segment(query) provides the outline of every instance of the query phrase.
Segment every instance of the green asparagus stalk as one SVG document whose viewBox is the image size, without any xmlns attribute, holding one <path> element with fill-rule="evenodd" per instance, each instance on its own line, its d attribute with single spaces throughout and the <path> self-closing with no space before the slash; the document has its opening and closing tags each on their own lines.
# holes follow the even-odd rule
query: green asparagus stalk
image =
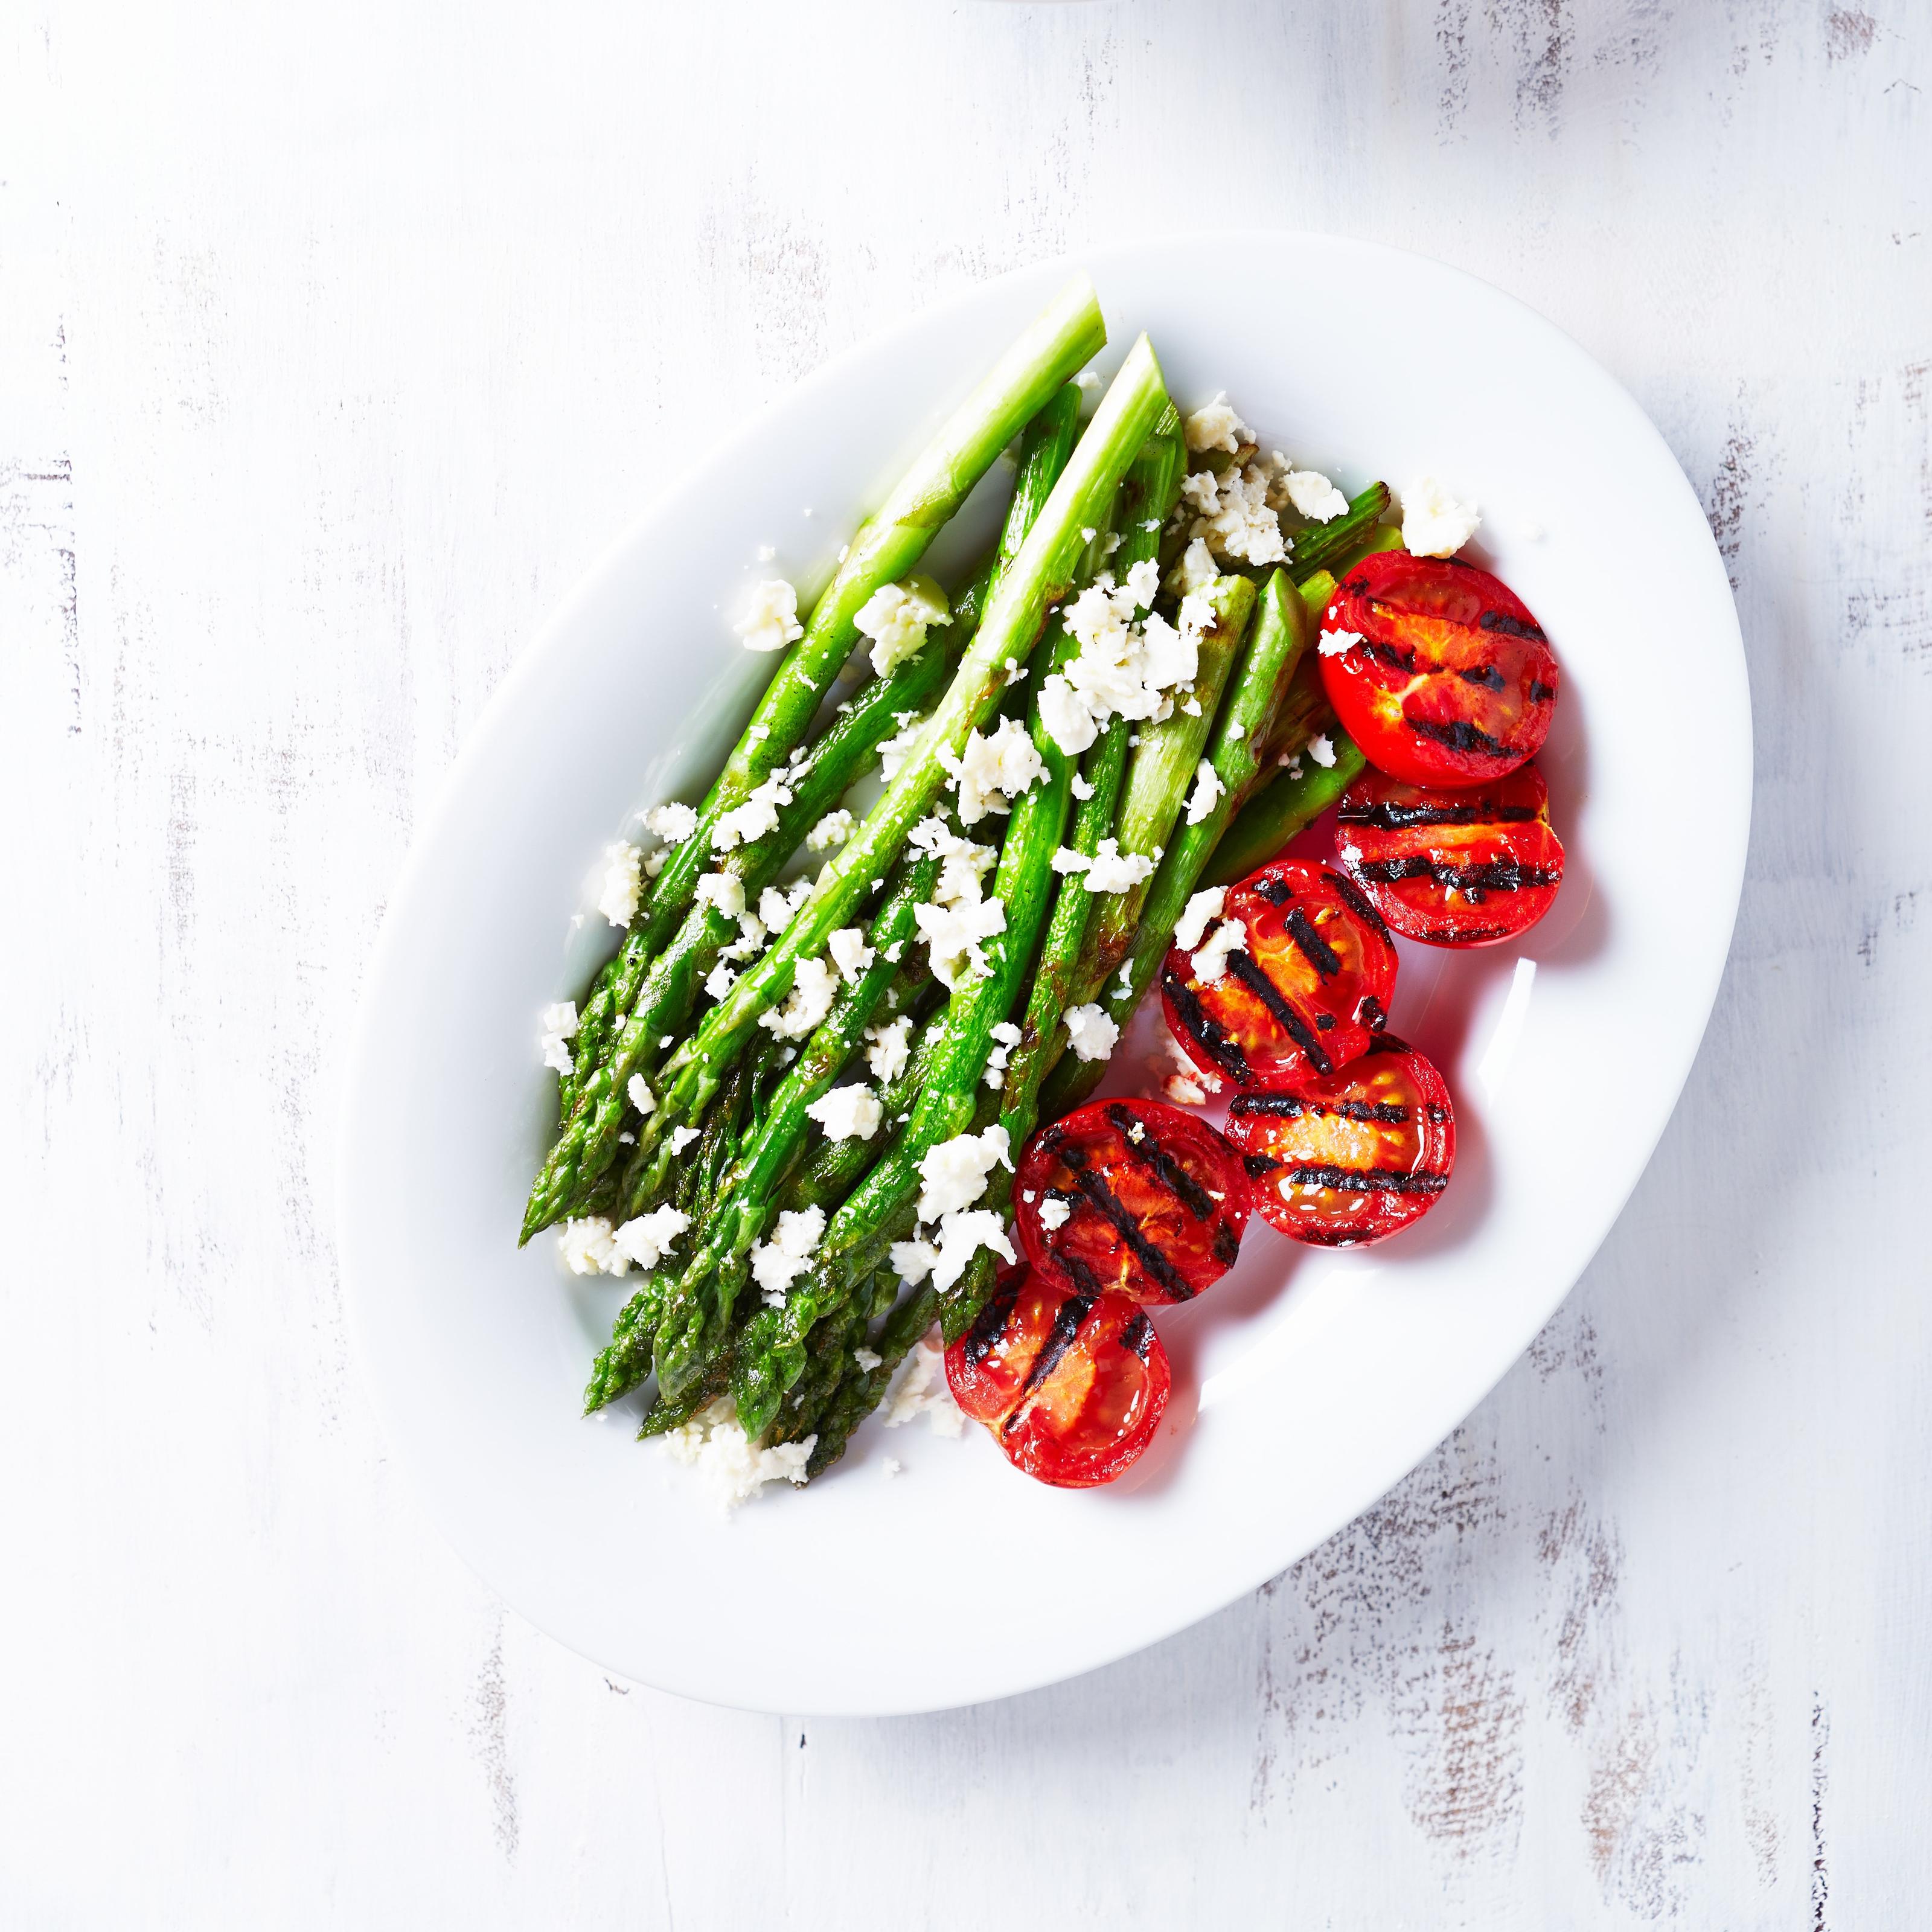
<svg viewBox="0 0 1932 1932">
<path fill-rule="evenodd" d="M 1351 500 L 1347 510 L 1328 523 L 1294 533 L 1288 568 L 1298 583 L 1317 569 L 1333 567 L 1342 560 L 1360 554 L 1390 503 L 1390 493 L 1385 482 L 1374 482 Z"/>
<path fill-rule="evenodd" d="M 661 1388 L 666 1397 L 676 1400 L 701 1376 L 723 1342 L 734 1310 L 740 1262 L 766 1229 L 777 1212 L 778 1190 L 807 1136 L 809 1107 L 830 1089 L 858 1048 L 890 984 L 899 976 L 899 957 L 914 936 L 914 908 L 929 900 L 938 870 L 938 861 L 922 857 L 908 865 L 867 934 L 874 958 L 842 992 L 784 1080 L 763 1124 L 746 1142 L 720 1189 L 700 1244 L 668 1300 L 658 1324 L 655 1357 Z"/>
<path fill-rule="evenodd" d="M 1178 709 L 1166 720 L 1140 727 L 1141 741 L 1130 766 L 1118 820 L 1118 849 L 1121 853 L 1158 860 L 1195 781 L 1201 755 L 1255 604 L 1256 590 L 1244 577 L 1221 577 L 1205 590 L 1215 607 L 1216 622 L 1202 638 L 1194 694 L 1201 706 L 1198 715 Z M 1077 1004 L 1094 999 L 1126 952 L 1138 920 L 1146 881 L 1123 892 L 1108 896 L 1092 920 L 1075 979 Z"/>
<path fill-rule="evenodd" d="M 1269 579 L 1258 601 L 1258 615 L 1228 699 L 1216 719 L 1208 758 L 1220 788 L 1214 803 L 1198 820 L 1179 826 L 1148 890 L 1138 924 L 1117 977 L 1111 978 L 1100 995 L 1105 1011 L 1124 1030 L 1169 948 L 1174 926 L 1240 804 L 1261 776 L 1262 750 L 1311 640 L 1314 627 L 1306 604 L 1279 569 Z M 1104 1076 L 1106 1063 L 1062 1059 L 1046 1092 L 1044 1107 L 1055 1117 L 1086 1099 Z"/>
<path fill-rule="evenodd" d="M 1080 390 L 1064 380 L 1093 350 L 1059 367 L 1082 337 L 1078 284 L 1072 285 L 950 422 L 851 545 L 838 573 L 815 608 L 805 636 L 792 648 L 700 811 L 698 824 L 650 883 L 617 955 L 600 973 L 580 1015 L 573 1073 L 562 1084 L 561 1114 L 567 1120 L 581 1096 L 612 1032 L 634 1004 L 652 962 L 670 942 L 710 859 L 718 819 L 781 766 L 802 737 L 858 635 L 854 619 L 873 591 L 904 574 L 1018 427 L 1019 400 L 1034 394 L 1028 370 L 1058 369 L 1052 382 L 1040 378 L 1044 401 L 1030 416 L 999 550 L 956 605 L 946 644 L 956 658 L 976 628 L 992 574 L 1008 562 L 1065 464 L 1077 426 Z M 828 800 L 808 816 L 795 812 L 807 830 L 864 770 L 889 725 L 866 746 L 851 746 Z M 919 691 L 866 707 L 878 716 L 924 708 L 938 685 L 921 676 Z M 1087 285 L 1091 329 L 1103 343 L 1105 332 Z M 928 674 L 939 670 L 931 646 L 922 656 Z M 710 969 L 706 964 L 680 982 L 694 986 Z M 653 1041 L 668 1028 L 662 1018 L 649 1022 Z M 777 862 L 781 867 L 799 844 L 796 836 Z"/>
<path fill-rule="evenodd" d="M 878 511 L 856 533 L 833 579 L 817 602 L 802 637 L 788 651 L 742 737 L 700 809 L 697 830 L 676 850 L 655 881 L 640 922 L 647 949 L 653 952 L 664 944 L 710 859 L 712 830 L 718 817 L 740 802 L 778 767 L 803 737 L 820 702 L 856 642 L 856 615 L 878 589 L 899 580 L 910 570 L 998 454 L 1056 391 L 1105 345 L 1106 328 L 1090 280 L 1084 273 L 1070 283 L 1005 353 L 903 475 Z"/>
<path fill-rule="evenodd" d="M 939 1304 L 936 1292 L 928 1284 L 916 1289 L 891 1311 L 869 1347 L 880 1359 L 868 1370 L 854 1362 L 821 1410 L 813 1432 L 817 1439 L 807 1464 L 808 1478 L 814 1478 L 841 1459 L 854 1430 L 879 1405 L 904 1357 L 931 1324 Z"/>
<path fill-rule="evenodd" d="M 844 850 L 824 868 L 812 892 L 778 941 L 730 992 L 665 1065 L 658 1109 L 639 1126 L 639 1145 L 656 1142 L 700 1110 L 764 1016 L 789 994 L 799 962 L 821 952 L 829 936 L 882 881 L 914 823 L 929 809 L 946 776 L 941 752 L 958 758 L 967 739 L 999 706 L 1011 668 L 1033 652 L 1048 604 L 1065 590 L 1084 542 L 1081 530 L 1096 523 L 1166 398 L 1157 361 L 1144 337 L 1131 350 L 1009 572 L 1003 577 L 950 689 L 924 727 L 899 772 Z M 600 1102 L 578 1146 L 539 1178 L 531 1206 L 540 1226 L 556 1196 L 568 1199 L 586 1155 L 614 1137 L 622 1112 L 608 1097 Z"/>
<path fill-rule="evenodd" d="M 1231 884 L 1269 861 L 1292 839 L 1327 810 L 1365 766 L 1366 760 L 1354 742 L 1336 725 L 1327 732 L 1335 758 L 1332 766 L 1323 766 L 1304 752 L 1299 771 L 1282 770 L 1254 794 L 1234 819 L 1202 875 L 1203 885 Z"/>
</svg>

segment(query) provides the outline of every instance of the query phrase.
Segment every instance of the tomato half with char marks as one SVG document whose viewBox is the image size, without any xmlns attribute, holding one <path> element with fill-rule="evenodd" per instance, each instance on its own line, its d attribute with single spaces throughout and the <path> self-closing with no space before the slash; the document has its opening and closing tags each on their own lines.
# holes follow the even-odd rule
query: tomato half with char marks
<svg viewBox="0 0 1932 1932">
<path fill-rule="evenodd" d="M 1410 783 L 1454 787 L 1477 785 L 1504 776 L 1538 753 L 1546 736 L 1559 689 L 1557 661 L 1532 613 L 1500 580 L 1468 563 L 1391 550 L 1366 557 L 1349 571 L 1327 608 L 1322 622 L 1322 673 L 1329 698 L 1342 724 L 1372 766 Z M 1352 640 L 1338 652 L 1331 640 Z"/>
<path fill-rule="evenodd" d="M 1549 910 L 1562 882 L 1564 852 L 1549 821 L 1547 784 L 1533 762 L 1472 790 L 1419 787 L 1370 770 L 1346 790 L 1336 809 L 1338 854 L 1341 863 L 1395 932 L 1438 946 L 1474 946 L 1498 943 L 1525 932 Z"/>
<path fill-rule="evenodd" d="M 1227 1124 L 1228 1138 L 1241 1154 L 1256 1210 L 1281 1232 L 1300 1241 L 1324 1246 L 1352 1246 L 1384 1240 L 1422 1216 L 1442 1196 L 1453 1171 L 1455 1150 L 1454 1115 L 1446 1084 L 1426 1056 L 1385 1033 L 1358 1060 L 1330 1075 L 1305 1073 L 1286 1090 L 1236 1097 Z"/>
<path fill-rule="evenodd" d="M 1220 1135 L 1198 1118 L 1163 1102 L 1124 1098 L 1090 1102 L 1035 1133 L 1025 1145 L 1014 1178 L 1018 1234 L 1028 1258 L 1040 1273 L 1080 1293 L 1120 1293 L 1138 1303 L 1166 1305 L 1191 1300 L 1234 1265 L 1248 1213 L 1247 1192 L 1235 1156 Z"/>
<path fill-rule="evenodd" d="M 1300 860 L 1276 860 L 1226 891 L 1220 919 L 1211 923 L 1192 952 L 1174 946 L 1163 964 L 1160 982 L 1168 1024 L 1190 1057 L 1205 1071 L 1244 1088 L 1274 1088 L 1306 1069 L 1326 1074 L 1358 1058 L 1384 1023 L 1396 979 L 1397 958 L 1387 926 L 1360 889 L 1341 872 Z"/>
<path fill-rule="evenodd" d="M 1010 1460 L 1027 1474 L 1058 1487 L 1090 1488 L 1116 1479 L 1142 1454 L 1157 1430 L 1172 1387 L 1166 1353 L 1142 1308 L 1122 1295 L 1075 1293 L 1034 1270 L 1004 1281 L 970 1328 L 946 1349 L 946 1372 L 954 1398 L 965 1414 L 986 1425 Z"/>
</svg>

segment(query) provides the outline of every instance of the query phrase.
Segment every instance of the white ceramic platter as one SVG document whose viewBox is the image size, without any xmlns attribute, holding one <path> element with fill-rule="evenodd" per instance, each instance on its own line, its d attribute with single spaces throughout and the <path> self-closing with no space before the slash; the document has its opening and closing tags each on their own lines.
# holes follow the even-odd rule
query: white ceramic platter
<svg viewBox="0 0 1932 1932">
<path fill-rule="evenodd" d="M 1018 1476 L 984 1438 L 868 1425 L 838 1469 L 803 1492 L 770 1490 L 728 1522 L 660 1448 L 633 1442 L 634 1408 L 583 1420 L 578 1391 L 626 1284 L 565 1276 L 549 1237 L 518 1250 L 520 1209 L 554 1115 L 554 1081 L 537 1064 L 538 1010 L 578 990 L 611 935 L 587 909 L 586 880 L 638 807 L 702 789 L 772 666 L 738 648 L 728 622 L 746 580 L 781 571 L 809 588 L 904 458 L 1076 265 L 1054 262 L 985 286 L 829 366 L 676 483 L 617 544 L 513 669 L 458 762 L 387 914 L 350 1078 L 341 1154 L 340 1252 L 362 1358 L 394 1447 L 454 1546 L 522 1615 L 614 1672 L 706 1700 L 796 1713 L 892 1713 L 950 1706 L 1040 1686 L 1116 1658 L 1188 1625 L 1281 1570 L 1377 1498 L 1470 1412 L 1546 1322 L 1606 1233 L 1651 1154 L 1692 1063 L 1725 959 L 1745 858 L 1752 756 L 1744 659 L 1726 575 L 1696 500 L 1658 434 L 1619 386 L 1547 322 L 1497 290 L 1428 260 L 1335 238 L 1262 232 L 1216 238 L 1214 259 L 1247 264 L 1239 302 L 1202 299 L 1202 238 L 1142 244 L 1087 256 L 1113 333 L 1102 371 L 1146 328 L 1184 408 L 1225 388 L 1268 442 L 1353 486 L 1434 472 L 1484 509 L 1474 557 L 1500 572 L 1538 614 L 1561 657 L 1564 692 L 1544 761 L 1569 869 L 1556 908 L 1521 944 L 1463 956 L 1406 950 L 1390 1022 L 1444 1070 L 1459 1108 L 1455 1181 L 1428 1220 L 1391 1244 L 1350 1256 L 1296 1249 L 1256 1222 L 1236 1273 L 1192 1307 L 1161 1316 L 1177 1385 L 1162 1438 L 1130 1480 L 1107 1491 L 1060 1493 Z M 965 514 L 982 532 L 995 512 L 998 468 Z"/>
</svg>

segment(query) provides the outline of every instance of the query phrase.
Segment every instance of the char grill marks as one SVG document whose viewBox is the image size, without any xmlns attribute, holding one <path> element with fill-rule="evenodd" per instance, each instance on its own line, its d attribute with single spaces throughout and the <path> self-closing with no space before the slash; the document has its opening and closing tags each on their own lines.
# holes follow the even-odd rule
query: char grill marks
<svg viewBox="0 0 1932 1932">
<path fill-rule="evenodd" d="M 1051 1332 L 1031 1366 L 1014 1406 L 1001 1426 L 1003 1433 L 1010 1432 L 1024 1414 L 1030 1398 L 1057 1367 L 1076 1339 L 1080 1328 L 1094 1305 L 1096 1298 L 1088 1293 L 1069 1296 L 1057 1312 Z"/>
<path fill-rule="evenodd" d="M 1448 1184 L 1447 1175 L 1430 1172 L 1405 1173 L 1371 1168 L 1360 1169 L 1325 1163 L 1284 1162 L 1280 1184 L 1318 1186 L 1349 1192 L 1373 1192 L 1431 1196 L 1439 1194 Z"/>
<path fill-rule="evenodd" d="M 1196 993 L 1172 968 L 1162 969 L 1162 986 L 1182 1026 L 1212 1060 L 1240 1085 L 1252 1085 L 1254 1074 L 1241 1048 L 1208 1014 Z"/>
<path fill-rule="evenodd" d="M 1469 721 L 1460 719 L 1444 722 L 1411 716 L 1405 709 L 1402 722 L 1413 731 L 1462 754 L 1477 754 L 1502 759 L 1513 754 L 1500 741 Z"/>
<path fill-rule="evenodd" d="M 1405 804 L 1390 800 L 1368 800 L 1359 804 L 1344 803 L 1336 812 L 1336 823 L 1392 831 L 1442 825 L 1462 826 L 1497 823 L 1527 823 L 1541 815 L 1534 806 L 1504 805 L 1479 796 L 1466 800 L 1454 800 L 1426 804 Z"/>
<path fill-rule="evenodd" d="M 1546 634 L 1538 626 L 1526 622 L 1502 610 L 1486 609 L 1478 619 L 1480 628 L 1539 642 L 1546 642 Z"/>
<path fill-rule="evenodd" d="M 1116 1103 L 1108 1107 L 1106 1118 L 1121 1133 L 1130 1157 L 1150 1172 L 1171 1192 L 1177 1196 L 1196 1221 L 1205 1222 L 1213 1217 L 1216 1204 L 1208 1192 L 1146 1130 L 1127 1108 Z M 1138 1138 L 1132 1130 L 1142 1129 Z"/>
<path fill-rule="evenodd" d="M 1332 977 L 1342 970 L 1342 961 L 1326 940 L 1300 906 L 1292 906 L 1285 916 L 1284 926 L 1300 952 L 1322 978 Z"/>
<path fill-rule="evenodd" d="M 1078 1186 L 1097 1210 L 1112 1225 L 1126 1246 L 1153 1278 L 1176 1300 L 1190 1299 L 1195 1292 L 1162 1251 L 1142 1232 L 1135 1216 L 1102 1176 L 1083 1162 L 1075 1172 Z M 1064 1262 L 1065 1254 L 1056 1246 L 1055 1256 Z"/>
<path fill-rule="evenodd" d="M 1389 884 L 1423 878 L 1462 894 L 1473 903 L 1480 903 L 1483 895 L 1492 892 L 1510 892 L 1560 884 L 1562 874 L 1556 868 L 1523 865 L 1513 860 L 1491 861 L 1472 865 L 1456 865 L 1423 854 L 1386 860 L 1358 861 L 1356 869 L 1360 878 L 1372 882 Z"/>
<path fill-rule="evenodd" d="M 1267 974 L 1246 952 L 1236 952 L 1227 955 L 1227 969 L 1251 991 L 1318 1070 L 1324 1073 L 1333 1071 L 1334 1065 L 1314 1031 L 1284 998 Z"/>
</svg>

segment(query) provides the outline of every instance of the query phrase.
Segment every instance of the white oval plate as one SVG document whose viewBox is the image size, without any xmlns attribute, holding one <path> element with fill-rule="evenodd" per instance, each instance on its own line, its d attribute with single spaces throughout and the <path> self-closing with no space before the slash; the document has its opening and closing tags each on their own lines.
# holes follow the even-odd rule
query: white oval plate
<svg viewBox="0 0 1932 1932">
<path fill-rule="evenodd" d="M 727 1522 L 662 1450 L 633 1442 L 634 1410 L 581 1420 L 578 1391 L 628 1284 L 566 1277 L 550 1238 L 515 1246 L 524 1192 L 554 1119 L 554 1078 L 538 1066 L 538 1010 L 577 991 L 608 941 L 585 884 L 634 808 L 702 787 L 771 667 L 738 649 L 727 622 L 745 580 L 779 570 L 811 586 L 903 459 L 1072 269 L 1054 262 L 980 287 L 824 369 L 682 478 L 620 541 L 509 674 L 458 762 L 391 906 L 370 976 L 349 1086 L 341 1157 L 340 1251 L 362 1357 L 393 1442 L 458 1550 L 522 1615 L 610 1671 L 698 1698 L 758 1709 L 855 1715 L 944 1708 L 1038 1687 L 1120 1657 L 1190 1624 L 1280 1572 L 1376 1500 L 1468 1414 L 1546 1321 L 1608 1231 L 1651 1154 L 1692 1063 L 1724 962 L 1742 875 L 1752 776 L 1747 676 L 1727 578 L 1696 500 L 1660 437 L 1624 390 L 1552 325 L 1492 287 L 1424 258 L 1327 236 L 1262 232 L 1136 244 L 1088 256 L 1113 334 L 1103 369 L 1145 328 L 1184 407 L 1224 388 L 1270 442 L 1351 484 L 1432 472 L 1481 505 L 1486 521 L 1472 554 L 1502 572 L 1546 626 L 1564 668 L 1564 694 L 1544 761 L 1569 869 L 1556 908 L 1517 948 L 1406 954 L 1391 1022 L 1442 1065 L 1457 1098 L 1460 1153 L 1454 1186 L 1427 1220 L 1394 1243 L 1352 1256 L 1294 1248 L 1256 1221 L 1237 1274 L 1195 1306 L 1161 1318 L 1177 1380 L 1164 1436 L 1127 1482 L 1099 1492 L 1060 1493 L 1018 1477 L 983 1438 L 868 1425 L 837 1472 L 802 1492 L 769 1490 Z M 1239 300 L 1206 298 L 1208 260 L 1245 262 Z M 988 528 L 994 491 L 968 507 Z"/>
</svg>

